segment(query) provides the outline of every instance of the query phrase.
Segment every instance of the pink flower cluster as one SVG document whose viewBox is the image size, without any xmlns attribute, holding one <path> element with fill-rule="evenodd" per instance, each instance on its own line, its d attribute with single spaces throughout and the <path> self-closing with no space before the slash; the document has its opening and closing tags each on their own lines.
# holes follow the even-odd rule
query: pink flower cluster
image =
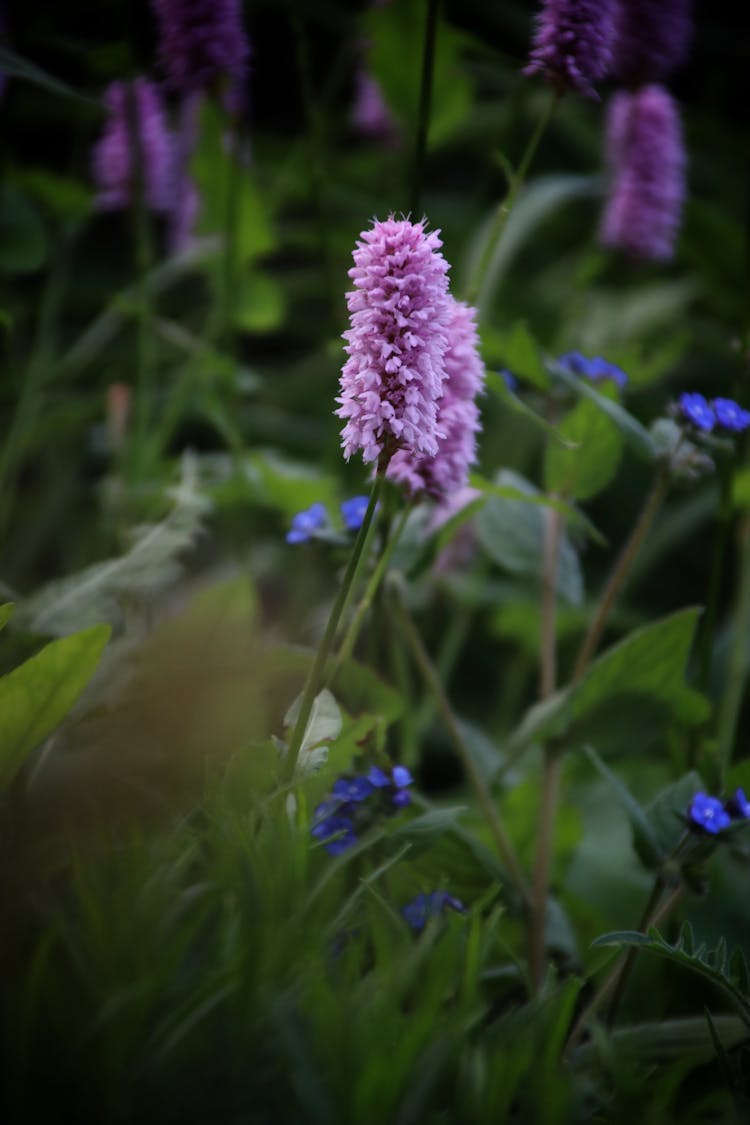
<svg viewBox="0 0 750 1125">
<path fill-rule="evenodd" d="M 158 88 L 146 78 L 140 77 L 130 83 L 121 80 L 111 83 L 103 97 L 109 114 L 104 131 L 93 152 L 93 176 L 98 189 L 97 204 L 101 210 L 120 210 L 129 207 L 134 195 L 135 177 L 129 122 L 129 101 L 133 99 L 134 122 L 138 139 L 143 197 L 148 208 L 154 211 L 169 211 L 172 206 L 172 141 Z"/>
<path fill-rule="evenodd" d="M 474 310 L 455 301 L 448 291 L 447 264 L 439 249 L 442 244 L 437 232 L 426 232 L 424 222 L 415 223 L 390 217 L 362 233 L 354 253 L 355 267 L 349 272 L 355 288 L 346 296 L 352 325 L 344 335 L 348 357 L 342 370 L 337 415 L 345 420 L 342 442 L 346 458 L 361 450 L 365 462 L 377 462 L 384 452 L 390 462 L 389 476 L 405 483 L 411 491 L 425 491 L 438 497 L 466 484 L 468 469 L 474 458 L 479 419 L 474 397 L 482 385 L 483 367 L 478 354 Z"/>
</svg>

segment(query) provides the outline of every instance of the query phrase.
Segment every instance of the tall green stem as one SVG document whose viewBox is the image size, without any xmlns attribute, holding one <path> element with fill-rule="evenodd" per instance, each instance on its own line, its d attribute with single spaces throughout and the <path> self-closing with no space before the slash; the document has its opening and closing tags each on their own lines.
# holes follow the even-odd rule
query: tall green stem
<svg viewBox="0 0 750 1125">
<path fill-rule="evenodd" d="M 705 612 L 702 624 L 699 646 L 699 662 L 697 686 L 701 692 L 706 693 L 709 686 L 715 632 L 718 613 L 718 606 L 721 589 L 721 581 L 728 538 L 731 525 L 732 508 L 733 465 L 723 460 L 719 467 L 720 479 L 720 498 L 716 530 L 714 534 Z"/>
<path fill-rule="evenodd" d="M 562 749 L 555 744 L 545 747 L 542 787 L 537 834 L 537 847 L 533 872 L 531 908 L 529 923 L 529 969 L 532 991 L 537 992 L 541 986 L 544 970 L 547 903 L 562 763 Z M 540 651 L 540 700 L 547 699 L 554 693 L 556 682 L 556 582 L 560 540 L 562 531 L 562 515 L 557 509 L 545 511 L 545 531 L 542 567 L 542 601 Z"/>
<path fill-rule="evenodd" d="M 374 515 L 383 487 L 389 456 L 383 453 L 380 460 L 364 518 L 353 547 L 345 573 L 304 688 L 300 709 L 292 732 L 284 766 L 284 778 L 287 782 L 293 777 L 314 700 L 322 686 L 326 662 L 330 655 L 337 630 L 344 610 L 359 573 L 372 532 Z"/>
<path fill-rule="evenodd" d="M 411 511 L 411 505 L 405 505 L 400 520 L 391 532 L 350 623 L 331 671 L 327 678 L 329 682 L 334 679 L 340 668 L 350 657 L 360 631 L 364 618 L 370 607 L 382 581 Z"/>
<path fill-rule="evenodd" d="M 558 93 L 553 93 L 540 116 L 530 137 L 517 170 L 513 176 L 507 193 L 498 206 L 493 222 L 469 284 L 466 298 L 469 303 L 477 305 L 481 313 L 486 303 L 488 274 L 498 246 L 502 238 L 507 222 L 524 182 L 541 139 L 550 121 L 559 98 Z"/>
<path fill-rule="evenodd" d="M 421 78 L 413 168 L 411 173 L 410 200 L 410 213 L 414 221 L 418 221 L 431 108 L 439 0 L 426 0 L 426 15 L 422 59 Z"/>
<path fill-rule="evenodd" d="M 488 789 L 465 741 L 439 676 L 434 667 L 411 616 L 401 600 L 394 591 L 392 602 L 402 633 L 408 644 L 426 685 L 434 696 L 438 708 L 464 769 L 466 776 L 474 791 L 500 856 L 525 905 L 529 905 L 531 899 L 523 872 Z"/>
<path fill-rule="evenodd" d="M 586 671 L 602 637 L 610 612 L 621 590 L 642 543 L 654 520 L 668 491 L 670 478 L 668 466 L 661 466 L 651 489 L 646 498 L 628 539 L 610 575 L 597 610 L 577 656 L 573 676 L 574 682 L 580 679 Z"/>
</svg>

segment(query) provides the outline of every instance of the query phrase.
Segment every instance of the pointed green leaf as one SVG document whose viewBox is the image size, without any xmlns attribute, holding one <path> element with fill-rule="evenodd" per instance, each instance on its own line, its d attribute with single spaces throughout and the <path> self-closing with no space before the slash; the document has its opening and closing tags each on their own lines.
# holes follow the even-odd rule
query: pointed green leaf
<svg viewBox="0 0 750 1125">
<path fill-rule="evenodd" d="M 630 821 L 636 843 L 636 849 L 647 867 L 654 869 L 660 867 L 666 855 L 644 809 L 617 775 L 613 773 L 589 745 L 584 750 L 588 758 L 612 788 L 615 795 Z"/>
<path fill-rule="evenodd" d="M 1 605 L 0 606 L 0 630 L 2 630 L 8 622 L 14 610 L 14 603 L 6 603 Z"/>
<path fill-rule="evenodd" d="M 545 482 L 547 491 L 572 497 L 577 500 L 587 500 L 599 493 L 608 485 L 615 473 L 621 457 L 623 443 L 618 429 L 606 415 L 592 402 L 582 398 L 557 427 L 559 435 L 567 441 L 565 445 L 552 442 L 548 444 L 545 457 Z"/>
<path fill-rule="evenodd" d="M 0 679 L 0 789 L 9 783 L 26 758 L 58 725 L 76 701 L 94 672 L 110 634 L 109 626 L 97 625 L 49 644 L 33 657 Z"/>
<path fill-rule="evenodd" d="M 637 455 L 648 460 L 653 460 L 656 452 L 652 437 L 639 421 L 617 402 L 598 392 L 586 381 L 572 374 L 559 364 L 552 362 L 549 367 L 553 374 L 578 395 L 591 401 L 602 411 L 619 430 L 630 447 Z"/>
</svg>

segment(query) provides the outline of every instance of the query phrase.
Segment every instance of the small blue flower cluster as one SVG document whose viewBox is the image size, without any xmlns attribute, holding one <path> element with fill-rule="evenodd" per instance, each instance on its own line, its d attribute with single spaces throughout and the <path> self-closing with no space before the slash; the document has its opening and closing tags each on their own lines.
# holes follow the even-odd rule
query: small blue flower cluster
<svg viewBox="0 0 750 1125">
<path fill-rule="evenodd" d="M 333 785 L 331 795 L 316 807 L 311 833 L 314 838 L 323 844 L 331 856 L 341 854 L 357 842 L 357 830 L 371 823 L 377 810 L 369 799 L 374 795 L 389 798 L 390 805 L 399 808 L 406 807 L 412 801 L 407 787 L 414 782 L 409 770 L 402 766 L 394 765 L 388 773 L 376 766 L 371 767 L 366 775 L 339 778 Z"/>
<path fill-rule="evenodd" d="M 714 836 L 729 826 L 732 821 L 750 818 L 750 803 L 746 798 L 742 789 L 737 789 L 733 797 L 724 802 L 703 792 L 697 792 L 693 798 L 687 814 L 690 824 Z"/>
<path fill-rule="evenodd" d="M 417 933 L 422 931 L 429 919 L 444 913 L 448 908 L 460 913 L 465 913 L 465 907 L 460 900 L 444 891 L 434 891 L 429 894 L 421 893 L 401 909 L 401 913 L 412 930 Z"/>
<path fill-rule="evenodd" d="M 296 544 L 309 541 L 319 531 L 325 528 L 328 524 L 328 515 L 325 505 L 320 502 L 316 502 L 309 508 L 298 513 L 292 518 L 291 527 L 286 536 L 287 543 Z M 340 508 L 341 514 L 345 527 L 348 531 L 358 531 L 362 524 L 370 499 L 366 496 L 356 496 L 341 503 Z"/>
<path fill-rule="evenodd" d="M 750 425 L 750 413 L 733 400 L 724 398 L 716 398 L 710 403 L 702 393 L 686 393 L 680 395 L 679 408 L 684 418 L 697 429 L 708 433 L 716 428 L 732 433 L 744 432 Z"/>
<path fill-rule="evenodd" d="M 576 351 L 560 355 L 557 363 L 571 373 L 585 377 L 595 382 L 609 380 L 613 382 L 620 388 L 624 388 L 628 381 L 628 376 L 621 368 L 599 356 L 589 358 Z"/>
</svg>

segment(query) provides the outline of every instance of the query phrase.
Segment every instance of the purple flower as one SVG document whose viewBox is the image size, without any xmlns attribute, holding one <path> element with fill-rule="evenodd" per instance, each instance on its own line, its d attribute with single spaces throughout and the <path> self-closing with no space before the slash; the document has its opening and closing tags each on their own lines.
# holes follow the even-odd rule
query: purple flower
<svg viewBox="0 0 750 1125">
<path fill-rule="evenodd" d="M 536 32 L 529 62 L 523 73 L 527 75 L 541 74 L 561 93 L 570 89 L 589 97 L 597 97 L 593 83 L 606 77 L 610 68 L 614 35 L 615 0 L 545 0 L 537 19 Z"/>
<path fill-rule="evenodd" d="M 730 816 L 719 799 L 708 795 L 702 792 L 697 792 L 693 798 L 687 814 L 691 823 L 706 832 L 715 835 L 728 826 L 731 822 Z"/>
<path fill-rule="evenodd" d="M 750 426 L 750 413 L 742 408 L 735 401 L 724 398 L 715 398 L 712 404 L 718 427 L 731 432 L 742 432 Z"/>
<path fill-rule="evenodd" d="M 337 415 L 346 421 L 341 438 L 346 459 L 360 449 L 366 463 L 377 460 L 384 449 L 398 447 L 435 457 L 442 434 L 437 423 L 438 402 L 443 394 L 446 375 L 444 359 L 448 346 L 448 323 L 452 312 L 447 290 L 447 263 L 438 250 L 441 243 L 437 232 L 425 233 L 424 224 L 390 218 L 363 232 L 354 252 L 354 267 L 348 272 L 356 288 L 346 295 L 352 326 L 344 335 L 349 356 L 342 370 Z"/>
<path fill-rule="evenodd" d="M 699 393 L 684 393 L 680 395 L 679 404 L 682 415 L 695 427 L 705 432 L 710 432 L 714 427 L 716 420 L 715 413 L 705 397 Z"/>
<path fill-rule="evenodd" d="M 610 184 L 600 231 L 603 244 L 641 260 L 667 260 L 672 257 L 685 191 L 685 156 L 678 108 L 666 90 L 658 85 L 644 86 L 632 93 L 620 92 L 613 98 L 609 108 L 606 136 L 607 158 L 610 169 Z"/>
<path fill-rule="evenodd" d="M 401 912 L 410 928 L 416 932 L 423 930 L 428 920 L 433 917 L 437 917 L 448 909 L 461 913 L 465 913 L 465 907 L 460 900 L 444 891 L 434 891 L 429 894 L 420 893 L 411 901 L 401 908 Z"/>
<path fill-rule="evenodd" d="M 390 776 L 377 766 L 372 766 L 368 773 L 367 779 L 375 788 L 389 791 L 392 803 L 397 807 L 405 807 L 410 804 L 411 800 L 407 787 L 413 783 L 413 778 L 410 772 L 406 767 L 396 765 L 391 768 Z"/>
<path fill-rule="evenodd" d="M 298 513 L 293 517 L 290 531 L 286 535 L 286 543 L 295 544 L 305 542 L 311 539 L 315 532 L 323 528 L 327 521 L 327 514 L 325 506 L 320 502 L 316 502 L 309 508 Z"/>
<path fill-rule="evenodd" d="M 243 28 L 241 0 L 152 0 L 152 6 L 158 23 L 160 39 L 159 51 L 161 64 L 170 88 L 184 93 L 211 88 L 223 77 L 235 85 L 243 80 L 249 51 L 247 39 Z"/>
<path fill-rule="evenodd" d="M 394 148 L 398 146 L 400 138 L 399 129 L 384 99 L 380 84 L 363 66 L 356 71 L 354 98 L 350 116 L 351 123 L 358 132 L 364 136 L 384 142 L 388 147 Z"/>
<path fill-rule="evenodd" d="M 733 819 L 750 819 L 750 802 L 746 798 L 743 790 L 739 787 L 735 792 L 734 796 L 725 803 L 725 809 Z"/>
<path fill-rule="evenodd" d="M 686 59 L 691 35 L 691 0 L 620 0 L 616 7 L 612 70 L 626 85 L 635 86 L 663 79 Z"/>
<path fill-rule="evenodd" d="M 342 516 L 346 529 L 350 531 L 357 531 L 361 526 L 369 504 L 369 496 L 356 496 L 341 503 L 340 508 Z"/>
<path fill-rule="evenodd" d="M 431 457 L 402 449 L 395 453 L 389 466 L 388 477 L 404 484 L 412 495 L 424 491 L 438 500 L 468 486 L 469 468 L 476 460 L 476 435 L 481 426 L 476 397 L 483 390 L 484 368 L 479 352 L 474 308 L 451 298 L 451 319 L 448 327 L 449 345 L 445 358 L 446 379 L 443 396 L 438 403 L 437 424 L 442 433 L 436 454 Z"/>
<path fill-rule="evenodd" d="M 140 177 L 145 205 L 153 211 L 169 211 L 172 207 L 173 139 L 168 128 L 158 87 L 141 76 L 132 82 L 115 81 L 105 90 L 104 101 L 108 114 L 103 134 L 95 146 L 92 155 L 93 175 L 98 191 L 95 203 L 100 210 L 123 210 L 132 205 L 136 183 L 135 164 L 129 121 L 131 98 L 141 163 Z"/>
</svg>

